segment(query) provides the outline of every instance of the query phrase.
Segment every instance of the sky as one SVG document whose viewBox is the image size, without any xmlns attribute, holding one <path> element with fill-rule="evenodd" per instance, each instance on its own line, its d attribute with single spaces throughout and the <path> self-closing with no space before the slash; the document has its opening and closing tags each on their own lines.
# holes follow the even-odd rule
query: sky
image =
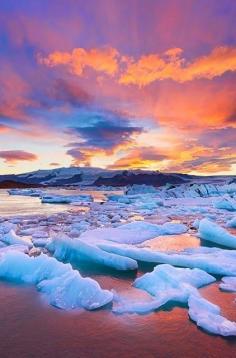
<svg viewBox="0 0 236 358">
<path fill-rule="evenodd" d="M 25 172 L 40 169 L 75 166 L 89 166 L 113 169 L 130 169 L 135 168 L 206 175 L 227 174 L 236 174 L 236 1 L 231 0 L 41 0 L 0 0 L 0 174 Z"/>
</svg>

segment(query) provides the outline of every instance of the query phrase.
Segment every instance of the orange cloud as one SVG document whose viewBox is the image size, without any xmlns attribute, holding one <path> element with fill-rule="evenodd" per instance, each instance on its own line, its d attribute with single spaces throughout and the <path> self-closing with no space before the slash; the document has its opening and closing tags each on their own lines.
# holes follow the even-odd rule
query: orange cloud
<svg viewBox="0 0 236 358">
<path fill-rule="evenodd" d="M 71 72 L 79 76 L 83 75 L 84 71 L 86 67 L 91 68 L 96 71 L 105 73 L 109 75 L 113 75 L 117 72 L 118 68 L 118 50 L 108 47 L 106 48 L 96 49 L 96 48 L 88 50 L 81 48 L 75 48 L 71 53 L 67 52 L 54 52 L 50 54 L 47 58 L 38 57 L 39 62 L 48 66 L 53 67 L 59 65 L 65 65 L 69 66 Z"/>
<path fill-rule="evenodd" d="M 181 83 L 198 79 L 212 79 L 222 75 L 228 71 L 236 71 L 236 47 L 221 46 L 215 48 L 207 55 L 198 57 L 188 62 L 182 55 L 183 50 L 180 48 L 171 48 L 162 54 L 150 54 L 142 56 L 136 61 L 131 57 L 119 54 L 118 50 L 110 47 L 102 48 L 95 48 L 88 50 L 81 48 L 76 48 L 71 52 L 65 52 L 57 51 L 53 52 L 47 57 L 38 56 L 38 61 L 42 64 L 52 67 L 59 65 L 68 66 L 71 72 L 78 76 L 82 76 L 86 68 L 90 68 L 98 72 L 102 72 L 112 76 L 119 72 L 119 76 L 118 83 L 125 85 L 136 85 L 140 87 L 145 86 L 155 81 L 172 80 Z"/>
<path fill-rule="evenodd" d="M 221 75 L 228 71 L 236 71 L 236 48 L 224 46 L 220 47 L 217 47 L 208 55 L 197 58 L 191 62 L 187 62 L 184 57 L 180 57 L 182 50 L 178 48 L 171 49 L 167 51 L 161 56 L 157 54 L 151 54 L 143 56 L 137 61 L 129 64 L 125 72 L 120 76 L 119 83 L 127 85 L 131 84 L 141 86 L 145 86 L 155 81 L 159 81 L 169 79 L 182 83 L 188 81 L 201 78 L 210 79 Z"/>
</svg>

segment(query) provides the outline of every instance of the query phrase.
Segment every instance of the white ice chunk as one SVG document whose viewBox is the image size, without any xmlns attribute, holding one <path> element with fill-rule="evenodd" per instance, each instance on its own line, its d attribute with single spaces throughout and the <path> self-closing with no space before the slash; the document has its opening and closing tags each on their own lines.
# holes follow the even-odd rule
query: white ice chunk
<svg viewBox="0 0 236 358">
<path fill-rule="evenodd" d="M 232 248 L 236 248 L 236 236 L 235 236 L 231 234 L 225 229 L 221 227 L 215 223 L 207 219 L 203 219 L 200 221 L 199 228 L 199 234 L 200 238 L 209 241 L 222 245 Z"/>
<path fill-rule="evenodd" d="M 28 188 L 26 189 L 9 189 L 8 191 L 9 195 L 16 195 L 23 196 L 40 197 L 43 193 L 43 191 L 39 189 L 34 189 Z"/>
<path fill-rule="evenodd" d="M 223 276 L 222 281 L 219 286 L 220 288 L 221 289 L 225 291 L 236 292 L 236 277 L 224 277 Z"/>
<path fill-rule="evenodd" d="M 36 230 L 32 235 L 32 237 L 37 239 L 38 238 L 48 238 L 48 233 L 44 231 Z"/>
<path fill-rule="evenodd" d="M 0 224 L 0 236 L 2 233 L 2 235 L 7 233 L 11 230 L 15 230 L 16 226 L 16 225 L 7 221 L 6 221 Z"/>
<path fill-rule="evenodd" d="M 209 284 L 215 281 L 215 278 L 204 271 L 199 269 L 179 268 L 174 267 L 168 264 L 163 264 L 155 267 L 153 271 L 142 276 L 136 279 L 134 283 L 134 286 L 145 290 L 149 293 L 154 296 L 160 295 L 163 291 L 167 290 L 176 289 L 181 291 L 182 297 L 182 302 L 187 301 L 184 294 L 185 288 L 183 285 L 190 285 L 196 288 Z"/>
<path fill-rule="evenodd" d="M 23 239 L 17 235 L 16 234 L 14 230 L 10 230 L 9 232 L 1 236 L 0 235 L 0 240 L 9 245 L 20 244 L 20 245 L 24 245 L 28 247 L 32 247 L 32 243 Z"/>
<path fill-rule="evenodd" d="M 107 266 L 119 270 L 133 270 L 137 269 L 137 262 L 132 259 L 114 254 L 109 253 L 91 244 L 85 243 L 83 240 L 64 238 L 53 239 L 47 246 L 47 249 L 51 252 L 53 252 L 54 257 L 60 260 L 64 261 L 73 262 L 77 262 L 86 261 Z"/>
<path fill-rule="evenodd" d="M 184 224 L 170 223 L 166 223 L 162 225 L 158 225 L 150 223 L 143 221 L 137 221 L 122 225 L 116 228 L 100 228 L 84 232 L 80 237 L 81 240 L 88 242 L 97 242 L 106 240 L 115 242 L 119 243 L 132 244 L 138 244 L 161 235 L 165 235 L 178 234 L 186 232 L 188 228 Z"/>
<path fill-rule="evenodd" d="M 223 317 L 220 313 L 220 308 L 216 305 L 213 304 L 199 295 L 191 295 L 188 300 L 189 310 L 189 315 L 192 320 L 196 322 L 197 326 L 198 326 L 210 333 L 219 335 L 224 336 L 236 336 L 236 323 L 229 320 Z"/>
<path fill-rule="evenodd" d="M 236 228 L 236 216 L 234 217 L 230 220 L 227 222 L 227 227 L 234 228 Z"/>
<path fill-rule="evenodd" d="M 59 308 L 68 309 L 78 308 L 82 307 L 89 310 L 99 308 L 112 301 L 113 295 L 109 290 L 102 290 L 98 283 L 93 279 L 81 277 L 78 271 L 73 270 L 70 264 L 63 264 L 55 259 L 42 254 L 34 258 L 19 252 L 11 251 L 1 256 L 0 263 L 0 277 L 9 280 L 13 280 L 37 285 L 38 289 L 42 291 L 48 299 L 49 303 Z"/>
<path fill-rule="evenodd" d="M 134 312 L 139 313 L 144 313 L 155 310 L 170 301 L 182 303 L 186 303 L 190 295 L 197 293 L 196 288 L 209 284 L 215 281 L 214 277 L 199 269 L 177 268 L 167 264 L 163 264 L 155 267 L 153 271 L 144 275 L 141 277 L 136 279 L 133 285 L 137 288 L 145 290 L 150 294 L 155 297 L 151 300 L 140 302 L 133 302 L 129 300 L 118 300 L 118 306 L 114 308 L 114 312 L 118 313 L 122 313 L 126 312 L 130 313 Z"/>
<path fill-rule="evenodd" d="M 200 220 L 199 219 L 195 219 L 193 223 L 192 222 L 192 227 L 196 229 L 200 228 L 199 227 Z"/>
<path fill-rule="evenodd" d="M 48 195 L 44 195 L 41 197 L 41 201 L 42 203 L 65 204 L 70 204 L 74 202 L 78 202 L 82 203 L 91 202 L 93 201 L 93 197 L 92 196 L 87 194 L 75 195 L 64 195 L 46 194 Z"/>
<path fill-rule="evenodd" d="M 203 248 L 190 249 L 177 253 L 168 253 L 153 251 L 149 249 L 137 248 L 132 246 L 126 245 L 104 244 L 98 244 L 99 247 L 108 252 L 131 258 L 138 261 L 154 263 L 166 263 L 175 266 L 194 268 L 198 268 L 212 274 L 226 276 L 236 276 L 236 250 L 224 250 L 216 248 Z"/>
<path fill-rule="evenodd" d="M 2 247 L 0 249 L 0 259 L 1 257 L 1 256 L 7 252 L 12 251 L 18 251 L 24 253 L 28 253 L 29 251 L 27 246 L 19 244 L 15 244 L 13 245 Z"/>
<path fill-rule="evenodd" d="M 128 189 L 127 194 L 131 195 L 135 194 L 139 194 L 154 193 L 154 194 L 159 192 L 158 191 L 155 187 L 151 185 L 139 184 L 134 184 L 129 188 Z"/>
<path fill-rule="evenodd" d="M 236 211 L 236 203 L 231 200 L 227 198 L 223 198 L 223 199 L 218 201 L 215 203 L 215 207 L 218 209 L 223 209 L 229 211 Z"/>
</svg>

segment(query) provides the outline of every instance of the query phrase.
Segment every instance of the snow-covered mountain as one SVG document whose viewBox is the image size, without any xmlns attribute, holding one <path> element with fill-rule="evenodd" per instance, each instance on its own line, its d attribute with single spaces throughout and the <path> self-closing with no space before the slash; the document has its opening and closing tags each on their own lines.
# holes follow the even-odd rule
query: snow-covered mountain
<svg viewBox="0 0 236 358">
<path fill-rule="evenodd" d="M 18 183 L 32 185 L 38 184 L 51 186 L 68 185 L 93 185 L 100 186 L 104 185 L 109 186 L 122 186 L 136 184 L 144 184 L 158 186 L 165 185 L 166 183 L 175 184 L 180 184 L 185 182 L 198 181 L 218 181 L 222 180 L 222 177 L 198 177 L 185 174 L 167 173 L 162 173 L 158 171 L 130 170 L 108 170 L 99 168 L 83 167 L 70 167 L 66 168 L 61 168 L 45 170 L 39 170 L 27 173 L 15 175 L 0 175 L 0 183 L 11 181 Z M 224 177 L 224 179 L 235 180 L 235 177 Z"/>
</svg>

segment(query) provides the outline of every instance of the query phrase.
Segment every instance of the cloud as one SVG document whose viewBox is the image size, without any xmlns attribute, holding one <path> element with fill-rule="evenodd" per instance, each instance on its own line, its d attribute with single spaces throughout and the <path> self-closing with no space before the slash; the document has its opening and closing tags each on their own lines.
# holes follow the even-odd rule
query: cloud
<svg viewBox="0 0 236 358">
<path fill-rule="evenodd" d="M 27 121 L 29 118 L 25 112 L 25 109 L 30 107 L 35 104 L 30 98 L 30 87 L 28 83 L 22 77 L 11 65 L 1 60 L 0 65 L 0 117 L 7 118 L 14 120 L 23 121 Z"/>
<path fill-rule="evenodd" d="M 4 151 L 0 151 L 0 158 L 4 159 L 5 162 L 8 163 L 14 164 L 15 163 L 23 161 L 34 161 L 38 159 L 37 155 L 36 155 L 32 153 L 21 150 L 2 150 Z"/>
<path fill-rule="evenodd" d="M 72 127 L 67 130 L 67 133 L 82 140 L 77 144 L 82 147 L 93 148 L 98 148 L 106 150 L 109 150 L 122 144 L 122 145 L 130 143 L 133 141 L 133 136 L 139 134 L 143 131 L 142 127 L 136 126 L 131 125 L 128 119 L 121 115 L 117 114 L 107 111 L 96 110 L 83 110 L 78 113 L 78 121 L 80 125 Z"/>
<path fill-rule="evenodd" d="M 101 72 L 111 76 L 119 72 L 119 76 L 118 83 L 125 85 L 136 85 L 142 87 L 156 81 L 171 80 L 182 83 L 196 79 L 212 79 L 220 76 L 229 71 L 236 71 L 236 47 L 220 46 L 215 48 L 208 54 L 203 56 L 197 57 L 191 61 L 187 61 L 182 55 L 183 51 L 181 48 L 171 48 L 161 54 L 156 53 L 144 55 L 136 60 L 132 57 L 119 54 L 118 50 L 110 47 L 104 48 L 93 48 L 89 50 L 82 48 L 76 48 L 69 52 L 61 52 L 59 51 L 50 53 L 47 57 L 38 56 L 38 62 L 50 67 L 61 65 L 67 66 L 72 73 L 78 76 L 83 76 L 86 68 L 90 68 L 98 72 Z"/>
<path fill-rule="evenodd" d="M 199 143 L 207 147 L 215 148 L 219 149 L 220 148 L 231 148 L 235 150 L 236 150 L 236 128 L 231 127 L 227 127 L 225 128 L 208 131 L 203 132 L 199 137 L 198 140 Z"/>
<path fill-rule="evenodd" d="M 9 129 L 9 127 L 5 125 L 1 124 L 0 125 L 0 133 L 3 133 L 8 131 Z"/>
<path fill-rule="evenodd" d="M 65 146 L 72 148 L 66 152 L 73 157 L 77 161 L 84 161 L 88 163 L 92 156 L 96 156 L 98 153 L 111 154 L 116 150 L 124 149 L 124 148 L 133 144 L 137 135 L 143 132 L 143 128 L 138 126 L 133 126 L 127 118 L 121 115 L 107 111 L 95 110 L 89 109 L 91 110 L 81 110 L 78 114 L 80 125 L 66 129 L 66 133 L 75 139 L 75 141 L 68 144 Z"/>
<path fill-rule="evenodd" d="M 109 47 L 103 48 L 93 48 L 89 50 L 85 50 L 84 48 L 76 48 L 71 52 L 61 52 L 59 51 L 51 53 L 48 57 L 43 57 L 38 54 L 38 59 L 39 63 L 46 65 L 50 67 L 54 67 L 58 65 L 63 65 L 68 67 L 72 73 L 78 76 L 82 76 L 86 68 L 92 69 L 98 72 L 104 73 L 108 75 L 113 75 L 117 72 L 118 66 L 118 52 L 116 49 Z"/>
<path fill-rule="evenodd" d="M 217 153 L 216 155 L 212 154 L 208 156 L 204 156 L 197 158 L 193 160 L 187 161 L 174 165 L 173 165 L 168 168 L 172 171 L 185 173 L 196 172 L 201 174 L 205 174 L 207 173 L 212 174 L 216 174 L 220 172 L 226 172 L 232 170 L 232 165 L 236 163 L 236 155 L 234 154 L 229 156 L 225 155 L 222 152 L 222 157 L 220 156 L 221 154 Z"/>
<path fill-rule="evenodd" d="M 156 167 L 160 166 L 160 162 L 168 158 L 164 153 L 159 153 L 158 149 L 154 147 L 141 147 L 137 148 L 131 149 L 127 155 L 119 159 L 113 164 L 108 167 L 111 169 L 121 169 L 134 168 L 149 169 L 153 167 L 154 164 Z"/>
<path fill-rule="evenodd" d="M 189 62 L 182 56 L 181 58 L 182 50 L 177 48 L 171 49 L 165 52 L 162 56 L 158 54 L 152 54 L 141 56 L 141 58 L 135 62 L 134 60 L 129 64 L 125 72 L 120 76 L 119 83 L 127 85 L 131 84 L 141 86 L 145 86 L 155 81 L 160 81 L 169 79 L 181 83 L 203 78 L 206 79 L 211 79 L 222 75 L 228 71 L 236 71 L 236 47 L 221 46 L 215 48 L 207 55 L 198 57 Z"/>
<path fill-rule="evenodd" d="M 60 166 L 60 163 L 54 162 L 52 162 L 48 165 L 53 166 Z"/>
<path fill-rule="evenodd" d="M 44 104 L 46 107 L 51 108 L 56 107 L 60 105 L 69 105 L 73 107 L 80 107 L 85 106 L 91 104 L 93 100 L 93 96 L 86 91 L 82 86 L 72 79 L 55 78 L 57 79 L 51 81 L 47 89 L 43 94 L 42 105 Z"/>
</svg>

